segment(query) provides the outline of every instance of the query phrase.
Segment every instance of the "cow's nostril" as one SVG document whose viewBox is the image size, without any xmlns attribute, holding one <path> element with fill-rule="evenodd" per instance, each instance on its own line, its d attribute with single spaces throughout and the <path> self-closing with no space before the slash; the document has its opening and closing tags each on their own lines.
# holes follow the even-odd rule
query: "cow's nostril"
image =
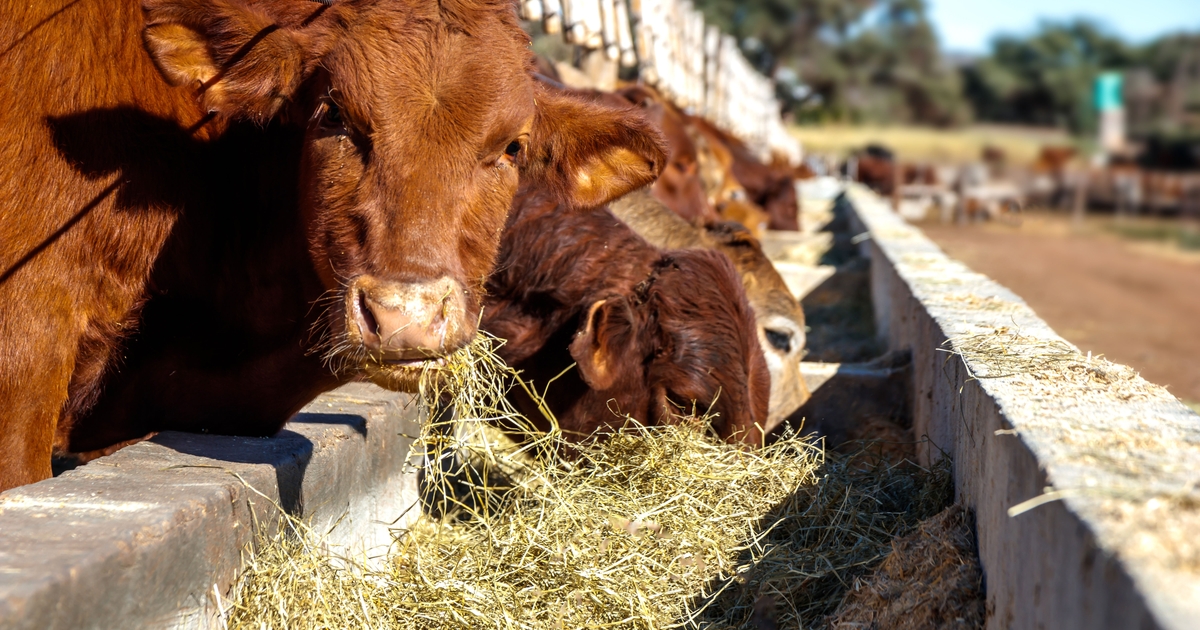
<svg viewBox="0 0 1200 630">
<path fill-rule="evenodd" d="M 770 345 L 784 353 L 789 353 L 791 349 L 791 336 L 790 332 L 771 329 L 764 329 L 767 340 Z"/>
<path fill-rule="evenodd" d="M 367 300 L 366 291 L 358 289 L 356 299 L 357 321 L 364 344 L 370 347 L 378 347 L 380 340 L 378 325 L 377 320 Z"/>
</svg>

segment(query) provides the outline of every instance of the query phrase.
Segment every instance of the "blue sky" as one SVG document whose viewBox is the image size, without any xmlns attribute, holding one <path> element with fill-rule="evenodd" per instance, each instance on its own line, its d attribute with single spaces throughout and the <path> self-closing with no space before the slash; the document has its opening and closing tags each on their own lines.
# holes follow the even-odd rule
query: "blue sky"
<svg viewBox="0 0 1200 630">
<path fill-rule="evenodd" d="M 1042 19 L 1062 20 L 1082 16 L 1094 18 L 1115 32 L 1134 42 L 1140 43 L 1164 33 L 1182 30 L 1200 31 L 1200 0 L 928 0 L 930 15 L 940 34 L 944 49 L 955 52 L 985 52 L 992 36 L 1002 32 L 1025 33 L 1032 31 Z"/>
</svg>

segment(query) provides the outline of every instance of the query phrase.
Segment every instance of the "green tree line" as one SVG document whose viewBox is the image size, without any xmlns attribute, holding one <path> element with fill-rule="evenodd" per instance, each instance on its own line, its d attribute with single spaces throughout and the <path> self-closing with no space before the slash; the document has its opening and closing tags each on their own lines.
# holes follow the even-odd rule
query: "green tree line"
<svg viewBox="0 0 1200 630">
<path fill-rule="evenodd" d="M 896 123 L 947 126 L 979 121 L 1060 127 L 1080 134 L 1093 132 L 1097 122 L 1092 100 L 1093 81 L 1100 72 L 1119 71 L 1125 75 L 1126 98 L 1134 132 L 1151 133 L 1200 129 L 1200 35 L 1176 33 L 1139 46 L 1128 43 L 1092 21 L 1044 22 L 1032 34 L 999 36 L 990 43 L 988 53 L 973 59 L 948 55 L 941 48 L 924 0 L 695 0 L 710 21 L 738 38 L 746 55 L 765 72 L 776 77 L 785 107 L 800 122 Z"/>
</svg>

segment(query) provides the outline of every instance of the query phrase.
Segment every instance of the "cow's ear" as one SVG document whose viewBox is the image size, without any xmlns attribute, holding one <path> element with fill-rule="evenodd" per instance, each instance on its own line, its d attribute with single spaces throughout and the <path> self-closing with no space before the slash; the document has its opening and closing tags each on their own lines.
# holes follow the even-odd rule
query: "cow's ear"
<svg viewBox="0 0 1200 630">
<path fill-rule="evenodd" d="M 535 81 L 537 115 L 531 136 L 530 158 L 525 173 L 535 185 L 552 191 L 561 202 L 574 208 L 599 206 L 654 181 L 662 170 L 667 157 L 665 141 L 657 128 L 638 109 L 599 102 L 594 95 L 556 88 Z"/>
<path fill-rule="evenodd" d="M 304 52 L 295 32 L 282 27 L 266 13 L 235 1 L 223 0 L 143 0 L 145 23 L 143 38 L 147 50 L 163 77 L 173 85 L 194 87 L 203 108 L 229 117 L 264 121 L 274 116 L 295 92 L 301 82 L 304 65 Z"/>
<path fill-rule="evenodd" d="M 570 345 L 569 352 L 576 362 L 583 380 L 592 388 L 601 391 L 606 390 L 613 386 L 621 369 L 621 359 L 630 353 L 631 347 L 635 342 L 633 314 L 627 301 L 623 297 L 597 301 L 590 306 L 583 325 Z"/>
</svg>

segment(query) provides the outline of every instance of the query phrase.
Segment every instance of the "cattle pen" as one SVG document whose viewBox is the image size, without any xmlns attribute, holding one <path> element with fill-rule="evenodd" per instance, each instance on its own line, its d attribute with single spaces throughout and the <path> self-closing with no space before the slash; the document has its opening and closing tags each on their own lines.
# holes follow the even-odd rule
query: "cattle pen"
<svg viewBox="0 0 1200 630">
<path fill-rule="evenodd" d="M 1013 293 L 947 257 L 874 194 L 852 185 L 834 204 L 833 220 L 849 230 L 809 237 L 850 244 L 869 259 L 869 285 L 878 343 L 912 356 L 899 398 L 907 406 L 923 463 L 950 458 L 957 502 L 973 510 L 986 599 L 987 627 L 1126 628 L 1191 628 L 1200 617 L 1199 555 L 1189 533 L 1197 530 L 1196 489 L 1200 458 L 1200 418 L 1168 394 L 1121 367 L 1079 353 L 1060 338 Z M 357 555 L 390 543 L 392 527 L 417 504 L 417 475 L 405 457 L 422 420 L 410 397 L 355 384 L 316 399 L 275 438 L 259 439 L 166 433 L 46 481 L 9 491 L 0 500 L 0 627 L 11 628 L 146 627 L 179 628 L 221 627 L 223 611 L 256 532 L 278 526 L 280 508 L 326 532 L 329 545 Z M 817 402 L 863 373 L 860 366 L 804 363 Z M 840 281 L 835 272 L 782 261 L 779 266 L 798 292 L 809 293 Z M 795 259 L 797 236 L 766 237 L 766 246 L 778 260 Z M 837 410 L 812 408 L 828 434 L 836 433 Z M 858 397 L 884 396 L 893 382 Z"/>
<path fill-rule="evenodd" d="M 450 479 L 427 444 L 455 434 L 467 420 L 513 420 L 439 413 L 438 396 L 388 392 L 357 372 L 309 403 L 272 437 L 225 437 L 193 423 L 194 432 L 161 431 L 39 481 L 0 492 L 0 629 L 365 627 L 460 628 L 918 628 L 1200 628 L 1200 549 L 1191 536 L 1200 526 L 1200 415 L 1128 368 L 1078 352 L 1007 288 L 949 258 L 867 187 L 828 176 L 800 181 L 802 148 L 781 117 L 775 84 L 743 57 L 737 40 L 705 22 L 690 0 L 519 0 L 520 29 L 566 40 L 574 62 L 540 62 L 536 93 L 589 100 L 643 87 L 650 97 L 601 108 L 639 122 L 647 111 L 689 122 L 692 164 L 666 163 L 689 176 L 702 207 L 754 197 L 761 213 L 720 216 L 754 229 L 728 233 L 794 294 L 797 330 L 744 327 L 800 365 L 767 384 L 811 397 L 780 414 L 743 449 L 703 435 L 713 417 L 693 409 L 671 416 L 669 390 L 661 393 L 666 427 L 626 427 L 587 453 L 591 465 L 638 494 L 634 473 L 674 459 L 686 465 L 651 471 L 678 503 L 721 505 L 738 518 L 707 520 L 688 533 L 656 511 L 606 503 L 596 486 L 575 488 L 597 508 L 580 516 L 582 536 L 556 520 L 558 548 L 543 544 L 521 571 L 564 574 L 568 556 L 618 556 L 576 572 L 632 582 L 641 577 L 672 596 L 671 607 L 642 614 L 660 600 L 607 591 L 603 600 L 573 583 L 547 588 L 500 583 L 516 599 L 553 600 L 557 615 L 476 603 L 469 618 L 456 614 L 454 595 L 482 590 L 456 569 L 484 556 L 524 559 L 529 548 L 502 541 L 477 553 L 451 534 L 429 546 L 422 562 L 453 565 L 425 582 L 429 589 L 391 590 L 393 613 L 419 598 L 447 600 L 420 625 L 376 617 L 356 586 L 386 582 L 400 555 L 428 542 L 420 527 L 447 533 L 492 507 L 455 511 L 429 479 L 489 487 L 491 476 Z M 796 527 L 811 531 L 805 563 L 838 556 L 839 566 L 815 572 L 766 536 L 809 507 L 819 516 Z M 278 624 L 247 619 L 253 580 L 290 591 L 287 602 L 261 598 Z M 352 610 L 355 622 L 287 623 L 331 599 Z M 321 591 L 321 581 L 270 584 L 328 570 L 355 583 L 350 589 Z M 771 224 L 770 197 L 799 202 L 800 222 Z M 342 108 L 331 100 L 321 105 L 322 130 L 346 131 Z M 707 251 L 739 290 L 760 278 Z M 520 138 L 497 144 L 496 172 L 526 150 Z M 297 538 L 325 564 L 290 563 Z M 739 185 L 709 190 L 702 173 L 731 185 L 749 161 L 756 166 Z M 561 485 L 546 483 L 541 506 L 568 502 Z M 652 244 L 653 256 L 677 265 L 681 247 Z M 898 471 L 893 487 L 861 481 L 879 470 Z M 228 62 L 231 66 L 276 30 L 267 26 Z M 164 423 L 196 411 L 194 402 L 174 401 Z M 821 590 L 824 600 L 796 605 L 788 596 Z M 531 520 L 511 520 L 509 530 L 527 539 Z M 700 614 L 708 607 L 736 609 L 739 617 Z M 575 184 L 620 179 L 581 172 Z M 938 624 L 913 612 L 922 605 L 941 614 Z M 525 391 L 558 430 L 544 399 Z M 608 614 L 601 624 L 579 612 L 589 607 Z M 585 310 L 587 327 L 609 295 Z M 370 310 L 366 292 L 347 305 Z M 224 70 L 200 84 L 205 90 L 223 80 Z M 632 221 L 615 213 L 600 220 L 623 225 Z M 663 160 L 652 157 L 649 169 L 666 174 Z M 631 378 L 640 393 L 656 391 Z M 372 315 L 364 329 L 381 330 Z"/>
</svg>

